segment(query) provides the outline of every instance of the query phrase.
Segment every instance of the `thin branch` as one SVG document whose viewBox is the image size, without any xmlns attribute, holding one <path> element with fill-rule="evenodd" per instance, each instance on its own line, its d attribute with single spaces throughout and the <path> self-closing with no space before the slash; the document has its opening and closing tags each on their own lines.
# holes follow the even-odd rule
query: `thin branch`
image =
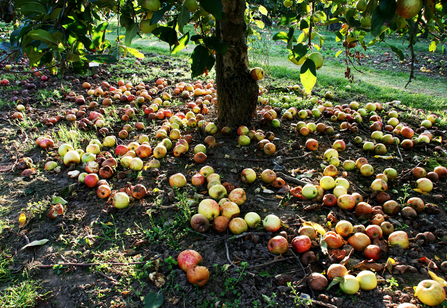
<svg viewBox="0 0 447 308">
<path fill-rule="evenodd" d="M 414 72 L 415 57 L 414 48 L 414 39 L 417 33 L 418 27 L 418 25 L 421 20 L 421 14 L 419 13 L 417 22 L 415 24 L 414 22 L 413 30 L 410 37 L 410 47 L 409 45 L 411 52 L 411 67 L 410 76 L 408 81 L 405 86 L 406 89 L 407 87 L 412 80 L 414 77 L 415 79 Z"/>
<path fill-rule="evenodd" d="M 132 262 L 126 263 L 118 262 L 114 262 L 106 263 L 108 262 L 104 263 L 62 263 L 43 265 L 37 265 L 38 268 L 45 269 L 49 269 L 54 267 L 55 266 L 68 266 L 83 267 L 87 267 L 101 265 L 115 265 L 119 266 L 138 265 L 146 264 L 149 262 Z"/>
<path fill-rule="evenodd" d="M 289 257 L 287 258 L 281 258 L 275 259 L 271 261 L 264 263 L 256 265 L 247 266 L 247 268 L 253 269 L 254 268 L 260 267 L 264 267 L 272 264 L 280 262 L 287 261 L 294 259 L 294 257 Z"/>
</svg>

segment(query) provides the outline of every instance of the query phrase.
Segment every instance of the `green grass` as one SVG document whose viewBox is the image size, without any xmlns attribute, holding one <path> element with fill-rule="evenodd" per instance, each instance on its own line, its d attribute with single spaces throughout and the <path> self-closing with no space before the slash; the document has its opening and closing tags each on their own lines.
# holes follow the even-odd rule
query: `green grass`
<svg viewBox="0 0 447 308">
<path fill-rule="evenodd" d="M 15 285 L 11 285 L 0 291 L 0 296 L 2 299 L 1 307 L 8 308 L 14 308 L 19 307 L 23 308 L 35 306 L 36 299 L 39 295 L 37 283 L 31 280 L 26 280 L 28 281 L 23 281 Z"/>
<path fill-rule="evenodd" d="M 326 38 L 321 52 L 325 59 L 324 65 L 317 73 L 318 80 L 314 93 L 323 94 L 328 90 L 332 90 L 335 94 L 334 100 L 363 100 L 385 102 L 396 100 L 407 106 L 423 109 L 428 111 L 437 112 L 443 111 L 447 106 L 447 82 L 444 78 L 418 74 L 416 78 L 405 88 L 409 78 L 409 70 L 397 70 L 387 67 L 376 68 L 369 58 L 364 58 L 361 65 L 356 66 L 361 72 L 351 68 L 354 79 L 352 85 L 345 77 L 346 65 L 341 62 L 343 54 L 336 60 L 335 53 L 343 47 L 336 40 L 335 33 L 322 29 L 318 29 Z M 284 28 L 274 27 L 260 32 L 262 39 L 249 38 L 249 51 L 251 66 L 262 66 L 267 72 L 267 78 L 262 84 L 279 82 L 283 84 L 296 84 L 300 81 L 299 67 L 286 60 L 289 52 L 285 49 L 285 43 L 281 41 L 274 41 L 272 38 L 275 33 L 287 30 Z M 160 55 L 170 55 L 168 44 L 150 34 L 134 40 L 131 47 L 136 48 L 145 53 L 154 53 Z M 363 51 L 358 45 L 357 49 L 371 57 L 389 52 L 391 57 L 397 57 L 391 50 L 388 44 L 393 45 L 404 50 L 404 54 L 408 57 L 407 42 L 396 36 L 390 36 L 386 42 L 379 42 Z M 418 40 L 414 47 L 416 52 L 427 52 L 429 40 Z M 193 45 L 173 56 L 187 58 L 195 45 Z M 110 41 L 116 37 L 116 22 L 112 21 L 111 27 L 114 31 L 108 34 Z M 369 34 L 364 40 L 368 42 L 374 38 Z M 442 51 L 438 50 L 434 53 L 439 55 Z"/>
</svg>

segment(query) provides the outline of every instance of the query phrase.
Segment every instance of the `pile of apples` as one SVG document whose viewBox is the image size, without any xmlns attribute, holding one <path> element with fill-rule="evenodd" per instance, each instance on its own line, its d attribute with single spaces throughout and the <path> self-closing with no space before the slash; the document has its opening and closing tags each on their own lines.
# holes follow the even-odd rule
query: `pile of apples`
<svg viewBox="0 0 447 308">
<path fill-rule="evenodd" d="M 273 155 L 276 151 L 276 146 L 273 141 L 275 137 L 274 133 L 270 131 L 266 132 L 260 129 L 256 130 L 250 130 L 246 125 L 242 125 L 237 128 L 238 142 L 239 146 L 248 146 L 253 141 L 257 142 L 258 149 L 263 151 L 267 155 Z"/>
</svg>

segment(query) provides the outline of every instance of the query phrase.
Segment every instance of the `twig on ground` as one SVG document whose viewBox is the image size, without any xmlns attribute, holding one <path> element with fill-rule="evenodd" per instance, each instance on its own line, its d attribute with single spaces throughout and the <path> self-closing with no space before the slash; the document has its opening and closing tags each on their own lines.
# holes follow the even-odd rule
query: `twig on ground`
<svg viewBox="0 0 447 308">
<path fill-rule="evenodd" d="M 400 160 L 400 162 L 403 162 L 403 158 L 400 150 L 399 145 L 397 145 L 397 149 L 399 154 Z"/>
<path fill-rule="evenodd" d="M 106 263 L 108 262 L 104 263 L 61 263 L 53 264 L 41 265 L 37 265 L 38 268 L 45 269 L 49 269 L 54 267 L 55 266 L 68 266 L 83 267 L 87 267 L 101 265 L 114 265 L 121 266 L 136 265 L 140 265 L 148 263 L 146 262 L 132 262 L 126 263 L 118 262 L 114 262 Z"/>
<path fill-rule="evenodd" d="M 281 172 L 277 172 L 276 174 L 287 182 L 288 182 L 299 185 L 304 185 L 309 184 L 305 182 L 297 179 L 288 175 L 285 174 Z"/>
<path fill-rule="evenodd" d="M 247 268 L 251 268 L 263 267 L 279 262 L 288 261 L 295 258 L 291 257 L 287 257 L 289 258 L 281 258 L 275 259 L 271 261 L 264 263 L 256 265 L 247 266 Z"/>
<path fill-rule="evenodd" d="M 106 278 L 110 280 L 111 280 L 112 283 L 116 285 L 119 285 L 119 282 L 115 279 L 112 277 L 110 277 L 101 272 L 98 271 L 97 273 Z"/>
<path fill-rule="evenodd" d="M 311 154 L 313 153 L 311 152 L 307 152 L 309 153 L 306 153 L 300 156 L 291 157 L 287 157 L 283 159 L 284 161 L 296 159 L 300 159 L 310 155 Z"/>
</svg>

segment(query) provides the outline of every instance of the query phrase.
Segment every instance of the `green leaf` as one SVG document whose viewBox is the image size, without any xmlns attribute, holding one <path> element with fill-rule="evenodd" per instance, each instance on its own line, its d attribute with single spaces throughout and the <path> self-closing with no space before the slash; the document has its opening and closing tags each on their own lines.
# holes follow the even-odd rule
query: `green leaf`
<svg viewBox="0 0 447 308">
<path fill-rule="evenodd" d="M 28 34 L 32 39 L 41 41 L 42 42 L 47 44 L 51 44 L 58 45 L 59 42 L 55 40 L 51 33 L 42 29 L 36 29 L 38 30 L 33 30 L 28 33 Z"/>
<path fill-rule="evenodd" d="M 264 22 L 263 22 L 260 20 L 256 20 L 254 21 L 257 27 L 261 29 L 264 29 L 265 25 Z"/>
<path fill-rule="evenodd" d="M 267 271 L 263 271 L 259 273 L 259 276 L 262 277 L 271 277 L 271 276 Z"/>
<path fill-rule="evenodd" d="M 302 58 L 302 57 L 306 55 L 309 49 L 309 46 L 306 44 L 301 43 L 296 45 L 292 49 L 294 57 L 298 60 Z"/>
<path fill-rule="evenodd" d="M 29 59 L 30 65 L 31 67 L 38 64 L 41 59 L 46 53 L 44 52 L 38 52 L 33 49 L 35 48 L 31 48 L 29 52 L 27 52 L 27 55 Z"/>
<path fill-rule="evenodd" d="M 327 243 L 323 238 L 321 235 L 320 240 L 320 247 L 323 253 L 323 254 L 328 255 L 328 247 Z"/>
<path fill-rule="evenodd" d="M 179 30 L 182 34 L 183 33 L 183 29 L 185 25 L 189 22 L 190 18 L 190 13 L 188 9 L 183 5 L 181 10 L 178 16 L 178 24 Z"/>
<path fill-rule="evenodd" d="M 105 35 L 108 24 L 109 23 L 105 22 L 96 27 L 95 31 L 93 32 L 92 37 L 93 46 L 97 48 L 97 49 L 100 48 L 103 43 L 105 39 Z"/>
<path fill-rule="evenodd" d="M 334 18 L 336 17 L 332 18 L 327 21 L 326 21 L 324 25 L 326 26 L 332 24 L 341 22 L 340 21 L 340 19 L 338 18 Z"/>
<path fill-rule="evenodd" d="M 194 77 L 202 75 L 207 67 L 209 60 L 210 56 L 208 48 L 202 45 L 198 45 L 194 50 L 191 56 L 192 61 L 191 68 L 192 73 L 192 77 Z"/>
<path fill-rule="evenodd" d="M 175 30 L 169 27 L 159 27 L 153 30 L 155 31 L 151 32 L 161 40 L 166 42 L 171 46 L 176 45 L 178 41 L 177 40 L 177 34 Z"/>
<path fill-rule="evenodd" d="M 144 308 L 158 308 L 162 306 L 164 300 L 163 295 L 164 294 L 160 293 L 150 292 L 144 299 Z"/>
<path fill-rule="evenodd" d="M 309 28 L 309 24 L 307 20 L 305 19 L 303 19 L 301 20 L 299 25 L 300 29 L 301 30 Z"/>
<path fill-rule="evenodd" d="M 141 59 L 145 58 L 144 57 L 144 54 L 138 51 L 137 49 L 133 48 L 127 47 L 128 53 L 129 53 L 135 57 Z"/>
<path fill-rule="evenodd" d="M 289 13 L 281 17 L 281 19 L 279 23 L 279 25 L 284 26 L 286 26 L 297 21 L 297 15 L 293 13 Z"/>
<path fill-rule="evenodd" d="M 203 40 L 207 48 L 214 50 L 220 54 L 223 55 L 226 53 L 227 49 L 227 43 L 222 42 L 219 38 L 215 37 L 205 37 Z"/>
<path fill-rule="evenodd" d="M 172 54 L 175 54 L 180 51 L 184 49 L 188 43 L 189 41 L 189 33 L 186 33 L 184 36 L 179 39 L 179 44 L 173 48 L 175 49 L 172 50 Z"/>
<path fill-rule="evenodd" d="M 328 290 L 332 287 L 338 284 L 342 281 L 343 281 L 343 277 L 335 277 L 332 281 L 328 286 L 326 290 Z"/>
<path fill-rule="evenodd" d="M 220 20 L 224 19 L 223 8 L 222 1 L 220 0 L 200 0 L 200 5 L 204 10 L 208 12 L 214 16 L 216 20 L 220 21 Z"/>
<path fill-rule="evenodd" d="M 373 36 L 378 36 L 389 27 L 386 24 L 391 22 L 394 16 L 396 9 L 397 5 L 394 0 L 380 0 L 378 5 L 374 11 L 372 16 L 371 27 L 371 32 Z"/>
<path fill-rule="evenodd" d="M 164 18 L 164 14 L 168 11 L 171 10 L 172 6 L 173 5 L 169 5 L 165 7 L 164 8 L 157 11 L 153 13 L 151 20 L 151 25 L 158 23 L 160 20 Z"/>
<path fill-rule="evenodd" d="M 38 2 L 34 2 L 26 4 L 25 4 L 20 8 L 21 12 L 23 15 L 42 14 L 47 14 L 47 11 L 45 6 Z"/>
<path fill-rule="evenodd" d="M 392 45 L 389 45 L 393 52 L 397 54 L 399 57 L 399 58 L 401 61 L 404 60 L 404 55 L 402 51 L 396 47 Z"/>
<path fill-rule="evenodd" d="M 40 246 L 45 244 L 50 240 L 46 239 L 42 239 L 44 240 L 39 240 L 33 241 L 26 245 L 21 248 L 20 250 L 22 250 L 28 247 Z"/>
<path fill-rule="evenodd" d="M 315 64 L 311 59 L 307 59 L 303 64 L 301 67 L 300 74 L 300 80 L 304 87 L 307 92 L 310 93 L 315 85 L 317 80 L 316 75 L 316 68 Z"/>
<path fill-rule="evenodd" d="M 53 204 L 57 204 L 59 203 L 63 205 L 67 204 L 68 202 L 61 197 L 53 196 L 52 198 L 52 202 Z"/>
<path fill-rule="evenodd" d="M 286 42 L 288 42 L 288 34 L 285 32 L 280 32 L 276 33 L 273 37 L 273 40 L 282 40 Z"/>
<path fill-rule="evenodd" d="M 138 25 L 135 23 L 134 23 L 127 28 L 126 29 L 125 42 L 124 42 L 126 46 L 130 46 L 133 39 L 137 35 L 138 31 Z"/>
<path fill-rule="evenodd" d="M 267 10 L 264 6 L 260 5 L 258 9 L 261 14 L 266 16 L 268 15 L 268 11 Z"/>
<path fill-rule="evenodd" d="M 75 186 L 76 188 L 76 183 L 75 183 L 73 184 L 72 184 L 62 189 L 60 193 L 63 198 L 65 198 L 71 195 L 74 190 Z M 89 57 L 88 55 L 87 57 Z"/>
</svg>

